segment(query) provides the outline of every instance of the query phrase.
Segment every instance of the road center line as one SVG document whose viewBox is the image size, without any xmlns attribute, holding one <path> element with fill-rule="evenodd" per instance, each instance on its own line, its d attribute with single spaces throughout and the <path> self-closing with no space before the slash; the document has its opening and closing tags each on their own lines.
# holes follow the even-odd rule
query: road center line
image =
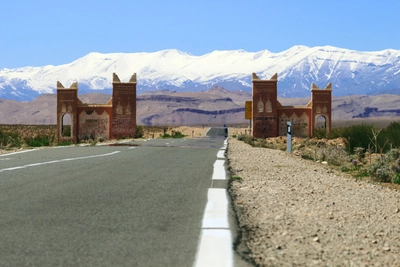
<svg viewBox="0 0 400 267">
<path fill-rule="evenodd" d="M 18 169 L 23 169 L 25 168 L 38 166 L 42 165 L 51 164 L 69 161 L 81 160 L 84 159 L 101 157 L 110 156 L 118 153 L 121 151 L 115 151 L 110 153 L 97 155 L 87 156 L 83 157 L 69 158 L 58 160 L 49 161 L 45 162 L 34 163 L 25 165 L 8 168 L 2 169 L 0 169 L 0 172 L 17 170 Z"/>
</svg>

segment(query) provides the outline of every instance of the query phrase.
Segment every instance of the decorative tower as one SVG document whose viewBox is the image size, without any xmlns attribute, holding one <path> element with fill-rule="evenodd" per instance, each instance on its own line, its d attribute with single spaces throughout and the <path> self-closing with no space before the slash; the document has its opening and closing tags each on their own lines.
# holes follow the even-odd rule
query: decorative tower
<svg viewBox="0 0 400 267">
<path fill-rule="evenodd" d="M 73 83 L 70 88 L 66 88 L 58 81 L 57 82 L 57 132 L 58 142 L 66 142 L 77 143 L 77 134 L 78 130 L 77 123 L 77 114 L 78 92 L 78 86 L 77 82 Z"/>
<path fill-rule="evenodd" d="M 317 124 L 317 119 L 322 116 L 325 120 L 325 129 L 328 134 L 331 130 L 331 121 L 332 105 L 331 107 L 332 101 L 332 83 L 330 83 L 323 89 L 318 88 L 313 82 L 311 86 L 312 100 L 311 99 L 312 107 L 312 121 L 311 130 L 312 134 L 313 134 Z"/>
<path fill-rule="evenodd" d="M 132 75 L 131 79 L 126 83 L 122 83 L 117 75 L 113 72 L 113 80 L 112 107 L 112 124 L 111 137 L 117 139 L 125 137 L 126 138 L 130 138 L 136 136 L 136 73 Z"/>
<path fill-rule="evenodd" d="M 253 119 L 252 124 L 253 132 L 253 136 L 259 138 L 273 137 L 278 136 L 278 131 L 277 110 L 278 106 L 277 97 L 277 85 L 278 75 L 276 74 L 272 76 L 270 80 L 261 80 L 254 72 L 252 75 L 252 98 L 253 104 L 252 117 Z"/>
</svg>

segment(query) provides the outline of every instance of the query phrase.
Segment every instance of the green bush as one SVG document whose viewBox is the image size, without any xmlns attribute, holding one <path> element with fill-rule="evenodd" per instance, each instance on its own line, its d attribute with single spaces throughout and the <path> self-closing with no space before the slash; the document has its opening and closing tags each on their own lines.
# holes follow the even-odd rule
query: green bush
<svg viewBox="0 0 400 267">
<path fill-rule="evenodd" d="M 351 125 L 353 126 L 334 128 L 327 136 L 328 139 L 344 138 L 347 142 L 346 143 L 346 150 L 350 154 L 355 153 L 362 157 L 361 149 L 370 149 L 374 152 L 387 152 L 390 148 L 387 137 L 389 133 L 385 130 L 379 130 L 370 125 L 364 124 L 359 125 Z M 321 138 L 317 130 L 316 132 L 316 137 Z"/>
<path fill-rule="evenodd" d="M 21 147 L 22 144 L 20 136 L 16 133 L 12 132 L 6 132 L 0 131 L 0 147 L 6 148 L 17 147 Z"/>
<path fill-rule="evenodd" d="M 136 130 L 135 138 L 142 138 L 144 135 L 144 127 L 139 125 L 137 125 Z"/>
<path fill-rule="evenodd" d="M 390 159 L 387 155 L 383 154 L 381 158 L 376 160 L 369 168 L 369 173 L 371 177 L 375 180 L 379 182 L 390 182 L 391 180 L 390 178 L 391 174 L 389 166 L 391 165 L 391 163 Z"/>
<path fill-rule="evenodd" d="M 371 138 L 373 137 L 372 133 L 373 127 L 372 125 L 360 124 L 362 125 L 355 125 L 348 127 L 344 128 L 341 137 L 345 138 L 347 140 L 346 147 L 347 151 L 353 153 L 355 148 L 367 148 L 370 146 Z"/>
<path fill-rule="evenodd" d="M 27 146 L 32 147 L 50 146 L 52 143 L 52 138 L 48 136 L 37 136 L 35 137 L 28 137 L 24 138 L 24 142 L 25 142 Z"/>
<path fill-rule="evenodd" d="M 322 128 L 318 128 L 314 130 L 314 134 L 313 137 L 315 137 L 319 139 L 328 138 L 329 138 L 329 135 L 327 135 L 326 129 Z"/>
<path fill-rule="evenodd" d="M 377 181 L 382 182 L 389 182 L 390 180 L 390 170 L 388 168 L 385 167 L 377 169 L 374 175 L 377 180 Z"/>
<path fill-rule="evenodd" d="M 184 138 L 185 136 L 185 135 L 178 131 L 172 131 L 172 138 Z"/>
<path fill-rule="evenodd" d="M 385 129 L 384 134 L 384 135 L 387 139 L 390 145 L 395 148 L 400 148 L 400 122 L 393 122 L 389 124 L 389 126 Z"/>
<path fill-rule="evenodd" d="M 181 138 L 185 137 L 185 135 L 178 131 L 172 131 L 172 134 L 171 135 L 167 133 L 165 133 L 160 137 L 165 138 Z"/>
<path fill-rule="evenodd" d="M 400 174 L 399 173 L 397 174 L 396 175 L 392 181 L 392 182 L 396 184 L 400 184 Z"/>
</svg>

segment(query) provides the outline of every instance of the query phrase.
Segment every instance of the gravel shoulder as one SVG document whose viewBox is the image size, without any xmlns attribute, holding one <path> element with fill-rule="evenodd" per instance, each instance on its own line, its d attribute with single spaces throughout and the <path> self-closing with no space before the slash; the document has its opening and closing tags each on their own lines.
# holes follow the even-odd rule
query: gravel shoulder
<svg viewBox="0 0 400 267">
<path fill-rule="evenodd" d="M 252 147 L 231 137 L 229 141 L 227 155 L 232 176 L 239 176 L 241 180 L 232 180 L 229 189 L 237 215 L 239 227 L 242 233 L 238 242 L 238 252 L 253 261 L 258 266 L 400 266 L 400 192 L 363 181 L 357 181 L 324 165 L 303 159 L 279 150 Z"/>
</svg>

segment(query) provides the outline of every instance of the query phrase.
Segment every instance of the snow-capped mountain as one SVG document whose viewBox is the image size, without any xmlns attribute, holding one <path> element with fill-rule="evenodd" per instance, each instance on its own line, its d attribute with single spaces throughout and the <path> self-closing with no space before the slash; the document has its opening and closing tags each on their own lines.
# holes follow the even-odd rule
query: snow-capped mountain
<svg viewBox="0 0 400 267">
<path fill-rule="evenodd" d="M 200 56 L 196 56 L 173 49 L 150 53 L 113 53 L 107 54 L 91 53 L 70 63 L 58 66 L 28 67 L 0 70 L 0 98 L 20 100 L 30 100 L 44 93 L 55 93 L 57 80 L 68 88 L 73 82 L 79 82 L 79 93 L 86 93 L 94 91 L 107 93 L 111 92 L 112 72 L 117 73 L 122 82 L 128 81 L 133 73 L 137 73 L 138 92 L 166 89 L 180 91 L 202 91 L 217 85 L 230 90 L 238 90 L 251 91 L 251 75 L 254 71 L 262 79 L 269 79 L 274 73 L 278 73 L 278 92 L 280 97 L 310 97 L 311 82 L 322 88 L 331 81 L 333 85 L 333 95 L 337 96 L 362 94 L 373 95 L 385 93 L 400 94 L 400 51 L 390 49 L 372 52 L 362 52 L 329 46 L 310 47 L 302 46 L 295 46 L 287 50 L 279 53 L 273 53 L 266 50 L 258 52 L 247 52 L 243 50 L 225 51 L 216 51 Z"/>
</svg>

